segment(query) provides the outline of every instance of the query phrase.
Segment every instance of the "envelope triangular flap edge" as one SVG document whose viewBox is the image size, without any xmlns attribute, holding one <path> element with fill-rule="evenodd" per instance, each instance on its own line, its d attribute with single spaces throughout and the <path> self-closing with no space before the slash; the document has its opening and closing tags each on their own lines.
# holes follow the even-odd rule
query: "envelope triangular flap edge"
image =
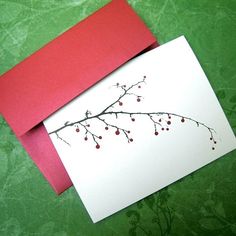
<svg viewBox="0 0 236 236">
<path fill-rule="evenodd" d="M 156 42 L 155 38 L 142 21 L 131 8 L 125 0 L 114 0 L 52 41 L 32 55 L 1 76 L 0 83 L 0 110 L 6 120 L 18 137 L 24 134 L 41 122 L 57 110 L 126 62 Z"/>
</svg>

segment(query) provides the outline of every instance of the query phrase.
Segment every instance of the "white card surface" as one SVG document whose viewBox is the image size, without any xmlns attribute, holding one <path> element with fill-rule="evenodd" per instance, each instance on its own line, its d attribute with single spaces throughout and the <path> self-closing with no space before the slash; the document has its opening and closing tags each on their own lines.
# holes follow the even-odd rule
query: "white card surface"
<svg viewBox="0 0 236 236">
<path fill-rule="evenodd" d="M 200 65 L 185 38 L 183 36 L 144 54 L 132 60 L 75 99 L 43 122 L 56 149 L 77 191 L 93 221 L 96 222 L 159 190 L 231 151 L 236 148 L 236 141 L 235 136 L 211 87 Z"/>
</svg>

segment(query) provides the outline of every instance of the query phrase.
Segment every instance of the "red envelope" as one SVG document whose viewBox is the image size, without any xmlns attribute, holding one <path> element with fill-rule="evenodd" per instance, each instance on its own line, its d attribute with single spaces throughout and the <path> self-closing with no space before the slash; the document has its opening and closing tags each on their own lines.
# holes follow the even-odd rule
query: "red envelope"
<svg viewBox="0 0 236 236">
<path fill-rule="evenodd" d="M 72 184 L 44 127 L 42 121 L 50 115 L 120 66 L 124 63 L 152 45 L 156 45 L 156 40 L 149 30 L 132 9 L 124 0 L 114 0 L 98 11 L 73 27 L 63 34 L 52 41 L 9 71 L 1 76 L 0 83 L 0 111 L 20 141 L 43 174 L 57 193 L 60 193 L 72 185 Z"/>
</svg>

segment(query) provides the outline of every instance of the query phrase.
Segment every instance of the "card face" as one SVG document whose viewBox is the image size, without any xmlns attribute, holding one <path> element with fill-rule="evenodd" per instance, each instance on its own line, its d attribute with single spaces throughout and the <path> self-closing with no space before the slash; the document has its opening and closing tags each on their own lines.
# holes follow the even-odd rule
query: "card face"
<svg viewBox="0 0 236 236">
<path fill-rule="evenodd" d="M 44 124 L 57 151 L 70 176 L 73 183 L 89 214 L 94 222 L 98 221 L 159 190 L 231 151 L 236 148 L 236 141 L 235 136 L 211 87 L 200 65 L 185 38 L 183 36 L 144 54 L 129 62 L 65 106 L 46 120 Z"/>
</svg>

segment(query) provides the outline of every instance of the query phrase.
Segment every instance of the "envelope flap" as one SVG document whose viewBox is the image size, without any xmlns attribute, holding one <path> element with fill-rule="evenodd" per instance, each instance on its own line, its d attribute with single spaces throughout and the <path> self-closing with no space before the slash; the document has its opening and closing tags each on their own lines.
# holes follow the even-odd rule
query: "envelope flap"
<svg viewBox="0 0 236 236">
<path fill-rule="evenodd" d="M 1 76 L 0 83 L 0 111 L 16 134 L 18 136 L 22 135 L 67 103 L 124 63 L 152 44 L 156 41 L 152 34 L 128 4 L 123 0 L 114 0 L 89 17 L 82 21 L 60 36 L 55 39 L 6 73 Z"/>
</svg>

